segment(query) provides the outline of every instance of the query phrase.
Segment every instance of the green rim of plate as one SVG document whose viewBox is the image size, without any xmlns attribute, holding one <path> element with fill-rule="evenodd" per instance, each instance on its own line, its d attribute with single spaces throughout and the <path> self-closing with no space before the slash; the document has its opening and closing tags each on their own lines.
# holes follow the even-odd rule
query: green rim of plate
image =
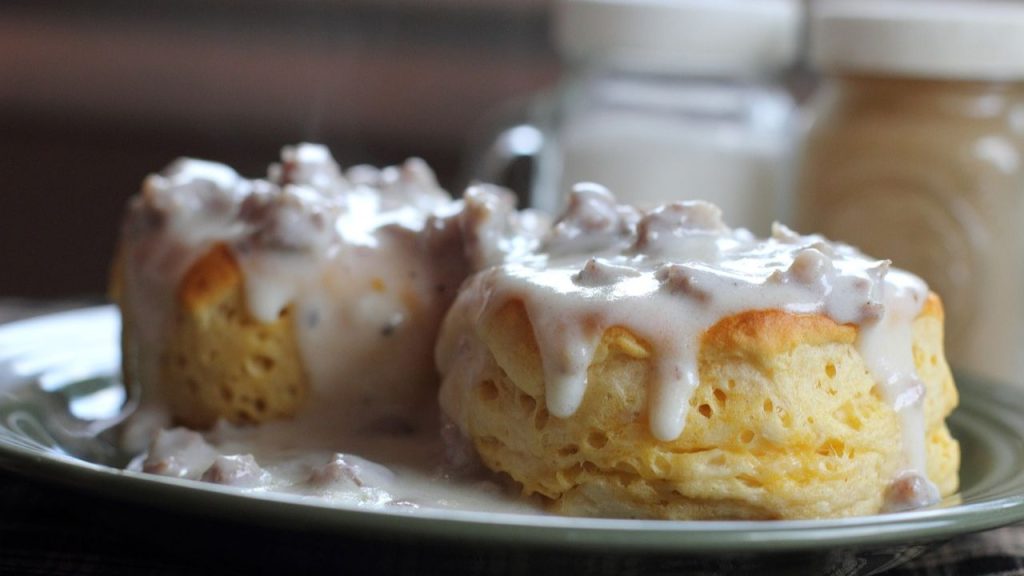
<svg viewBox="0 0 1024 576">
<path fill-rule="evenodd" d="M 465 543 L 547 547 L 588 550 L 701 554 L 797 551 L 877 547 L 929 542 L 1024 521 L 1024 389 L 958 376 L 961 404 L 949 422 L 962 447 L 961 492 L 932 508 L 904 513 L 835 520 L 807 521 L 660 521 L 569 518 L 552 516 L 420 509 L 414 512 L 371 511 L 336 507 L 295 496 L 264 493 L 246 493 L 225 487 L 123 471 L 76 458 L 54 447 L 43 446 L 18 429 L 0 421 L 0 467 L 112 497 L 183 512 L 263 525 L 331 532 L 373 531 L 397 537 L 453 539 Z M 21 376 L 4 367 L 5 355 L 32 360 L 33 354 L 44 355 L 70 342 L 90 343 L 83 353 L 91 355 L 106 371 L 78 375 L 83 379 L 110 376 L 109 366 L 118 363 L 118 314 L 112 306 L 106 306 L 66 312 L 0 327 L 0 408 L 6 400 L 3 390 Z M 57 355 L 55 361 L 67 362 L 66 357 Z"/>
</svg>

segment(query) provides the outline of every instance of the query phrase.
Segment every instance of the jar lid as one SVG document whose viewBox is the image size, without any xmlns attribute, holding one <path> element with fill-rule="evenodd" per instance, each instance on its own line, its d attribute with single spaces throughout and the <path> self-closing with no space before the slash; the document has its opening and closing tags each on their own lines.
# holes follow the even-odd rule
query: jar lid
<svg viewBox="0 0 1024 576">
<path fill-rule="evenodd" d="M 827 71 L 869 72 L 939 79 L 1003 80 L 1024 78 L 1024 3 L 990 0 L 823 0 L 814 11 L 811 29 L 811 56 L 817 66 Z"/>
<path fill-rule="evenodd" d="M 560 0 L 555 6 L 555 37 L 560 53 L 569 61 L 603 61 L 643 70 L 674 70 L 701 73 L 742 72 L 780 69 L 793 63 L 797 57 L 802 19 L 801 5 L 795 0 Z"/>
</svg>

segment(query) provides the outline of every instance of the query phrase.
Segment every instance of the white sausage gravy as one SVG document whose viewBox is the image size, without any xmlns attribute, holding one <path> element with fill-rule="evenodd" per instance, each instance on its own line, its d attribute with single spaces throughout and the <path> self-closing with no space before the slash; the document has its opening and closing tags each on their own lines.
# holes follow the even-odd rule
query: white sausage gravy
<svg viewBox="0 0 1024 576">
<path fill-rule="evenodd" d="M 343 172 L 321 145 L 287 147 L 266 180 L 246 180 L 224 165 L 184 159 L 148 179 L 128 211 L 122 245 L 126 281 L 124 302 L 139 324 L 137 370 L 142 385 L 140 406 L 125 428 L 126 445 L 142 452 L 131 466 L 147 472 L 235 486 L 246 491 L 282 491 L 344 505 L 409 510 L 425 507 L 539 512 L 539 503 L 522 500 L 474 465 L 457 429 L 464 424 L 460 389 L 474 385 L 487 353 L 463 334 L 511 297 L 524 302 L 542 353 L 548 411 L 557 418 L 573 414 L 587 389 L 586 370 L 604 328 L 626 326 L 658 349 L 656 373 L 650 396 L 651 432 L 660 440 L 672 440 L 682 432 L 691 394 L 699 383 L 697 360 L 700 335 L 722 318 L 747 310 L 779 309 L 798 314 L 824 314 L 839 323 L 858 325 L 857 347 L 901 422 L 906 462 L 887 507 L 895 511 L 935 503 L 939 494 L 925 474 L 923 385 L 914 368 L 910 329 L 929 292 L 921 279 L 839 244 L 777 226 L 767 241 L 724 225 L 718 208 L 705 202 L 678 202 L 645 212 L 620 204 L 599 185 L 577 185 L 565 214 L 551 227 L 539 213 L 516 210 L 510 193 L 488 186 L 473 186 L 459 202 L 439 188 L 429 167 L 417 160 L 382 170 L 358 165 Z M 258 319 L 273 320 L 287 305 L 296 305 L 297 341 L 313 387 L 308 404 L 295 419 L 252 426 L 219 425 L 206 433 L 172 427 L 155 386 L 155 352 L 167 330 L 174 291 L 187 268 L 215 243 L 227 244 L 242 268 L 249 311 Z M 372 278 L 397 290 L 378 291 L 350 278 Z M 439 326 L 462 281 L 466 280 L 438 341 Z M 438 407 L 433 353 L 444 377 Z"/>
<path fill-rule="evenodd" d="M 343 172 L 324 146 L 305 144 L 283 149 L 281 162 L 270 166 L 267 179 L 244 179 L 226 165 L 184 158 L 148 178 L 129 206 L 122 235 L 121 254 L 123 270 L 122 304 L 134 319 L 136 339 L 124 361 L 134 363 L 137 408 L 122 429 L 125 449 L 145 452 L 132 466 L 148 472 L 236 486 L 246 490 L 276 490 L 362 505 L 413 508 L 422 505 L 471 506 L 485 494 L 483 509 L 492 509 L 497 484 L 477 481 L 474 470 L 440 466 L 448 460 L 439 432 L 433 349 L 439 325 L 460 284 L 472 272 L 535 250 L 549 222 L 537 212 L 516 210 L 512 193 L 489 185 L 473 186 L 459 201 L 438 187 L 433 173 L 423 161 L 414 158 L 397 167 L 354 166 Z M 203 433 L 173 427 L 158 382 L 158 355 L 165 335 L 172 329 L 175 292 L 189 267 L 217 244 L 226 245 L 243 273 L 245 302 L 256 320 L 273 321 L 291 304 L 298 347 L 312 389 L 307 404 L 293 420 L 253 426 L 220 425 Z M 445 479 L 457 474 L 465 479 L 458 488 Z M 507 508 L 520 509 L 527 505 L 510 497 Z"/>
<path fill-rule="evenodd" d="M 912 326 L 929 292 L 919 277 L 890 267 L 890 262 L 871 259 L 849 246 L 830 242 L 819 236 L 802 236 L 777 223 L 769 240 L 757 240 L 746 230 L 726 227 L 716 206 L 703 202 L 676 202 L 645 212 L 617 203 L 609 192 L 596 184 L 580 184 L 573 190 L 567 212 L 556 222 L 538 254 L 478 273 L 462 290 L 446 320 L 437 351 L 438 364 L 445 377 L 441 393 L 442 410 L 458 425 L 465 427 L 462 399 L 466 388 L 480 382 L 488 355 L 479 339 L 466 336 L 511 300 L 523 302 L 540 350 L 548 413 L 565 418 L 577 411 L 587 389 L 587 370 L 604 331 L 614 326 L 626 327 L 653 346 L 656 365 L 648 394 L 651 434 L 665 442 L 682 434 L 692 394 L 699 384 L 698 357 L 701 336 L 721 319 L 749 310 L 778 309 L 797 314 L 822 314 L 839 323 L 858 326 L 857 346 L 885 399 L 898 412 L 905 455 L 904 470 L 893 480 L 886 506 L 891 510 L 915 508 L 938 501 L 938 491 L 926 476 L 924 385 L 913 364 Z"/>
</svg>

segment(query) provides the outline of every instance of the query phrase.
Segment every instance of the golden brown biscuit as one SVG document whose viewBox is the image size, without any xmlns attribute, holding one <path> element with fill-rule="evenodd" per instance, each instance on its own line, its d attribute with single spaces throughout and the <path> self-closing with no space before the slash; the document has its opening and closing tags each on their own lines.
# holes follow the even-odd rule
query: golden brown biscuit
<svg viewBox="0 0 1024 576">
<path fill-rule="evenodd" d="M 229 249 L 221 243 L 214 246 L 188 269 L 175 294 L 172 313 L 173 323 L 158 353 L 158 378 L 161 395 L 177 421 L 191 427 L 206 428 L 221 418 L 233 423 L 256 423 L 294 415 L 306 400 L 310 388 L 296 341 L 289 305 L 273 323 L 263 323 L 253 317 L 246 304 L 242 273 Z M 125 314 L 124 346 L 126 358 L 132 354 L 128 345 L 136 340 L 134 322 L 130 315 L 131 307 L 121 306 Z"/>
<path fill-rule="evenodd" d="M 903 457 L 897 414 L 882 396 L 855 345 L 858 328 L 817 315 L 797 315 L 776 310 L 752 311 L 724 318 L 702 335 L 699 359 L 700 385 L 693 395 L 683 434 L 669 443 L 653 438 L 648 423 L 648 382 L 654 348 L 622 326 L 606 329 L 588 370 L 588 386 L 581 406 L 568 418 L 554 418 L 547 412 L 541 357 L 530 321 L 522 302 L 510 301 L 467 337 L 480 339 L 497 367 L 496 378 L 481 381 L 462 397 L 466 430 L 485 465 L 522 483 L 524 493 L 546 496 L 555 512 L 571 515 L 679 519 L 785 519 L 838 517 L 878 513 Z M 942 310 L 939 298 L 932 294 L 913 326 L 914 363 L 927 389 L 926 404 L 928 474 L 944 496 L 957 491 L 959 448 L 943 421 L 957 404 L 957 393 L 942 350 Z"/>
<path fill-rule="evenodd" d="M 297 417 L 335 444 L 376 429 L 409 430 L 431 416 L 438 383 L 432 351 L 438 328 L 462 281 L 476 267 L 503 258 L 507 250 L 528 248 L 512 193 L 490 187 L 474 187 L 458 202 L 440 187 L 428 165 L 417 159 L 382 169 L 361 165 L 343 171 L 323 145 L 303 144 L 283 149 L 280 163 L 270 165 L 267 179 L 245 179 L 226 165 L 184 158 L 148 177 L 126 211 L 111 291 L 123 314 L 123 363 L 126 380 L 140 407 L 125 436 L 144 439 L 155 428 L 175 423 L 202 428 L 224 419 L 237 425 Z"/>
</svg>

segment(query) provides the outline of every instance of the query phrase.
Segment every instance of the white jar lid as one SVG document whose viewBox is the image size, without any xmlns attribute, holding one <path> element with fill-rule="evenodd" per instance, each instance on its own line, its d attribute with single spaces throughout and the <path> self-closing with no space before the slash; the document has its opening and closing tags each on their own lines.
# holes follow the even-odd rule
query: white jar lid
<svg viewBox="0 0 1024 576">
<path fill-rule="evenodd" d="M 817 66 L 827 71 L 878 73 L 940 79 L 958 79 L 997 80 L 1024 79 L 1024 3 L 1017 1 L 972 0 L 824 0 L 816 7 L 812 21 L 811 57 Z"/>
<path fill-rule="evenodd" d="M 802 20 L 801 5 L 795 0 L 560 0 L 555 7 L 555 35 L 560 54 L 569 61 L 611 61 L 634 69 L 653 70 L 677 70 L 695 72 L 721 72 L 777 70 L 793 63 L 797 57 Z"/>
</svg>

